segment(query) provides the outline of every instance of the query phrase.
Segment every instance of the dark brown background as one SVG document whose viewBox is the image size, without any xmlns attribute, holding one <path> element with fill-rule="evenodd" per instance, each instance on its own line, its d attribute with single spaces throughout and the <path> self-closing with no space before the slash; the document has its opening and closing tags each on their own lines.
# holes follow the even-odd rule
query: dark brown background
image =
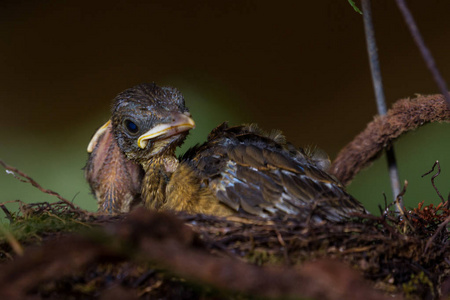
<svg viewBox="0 0 450 300">
<path fill-rule="evenodd" d="M 0 2 L 0 97 L 1 105 L 0 158 L 26 171 L 45 186 L 60 191 L 67 199 L 76 196 L 76 202 L 93 210 L 95 203 L 89 195 L 80 170 L 86 158 L 85 149 L 93 130 L 108 119 L 110 101 L 119 92 L 138 83 L 145 82 L 176 86 L 183 92 L 197 122 L 193 143 L 206 137 L 207 132 L 222 121 L 229 120 L 233 123 L 255 122 L 267 129 L 281 129 L 293 143 L 300 146 L 317 145 L 333 156 L 364 127 L 376 113 L 361 18 L 345 0 L 307 1 L 141 1 L 14 1 Z M 420 93 L 436 93 L 437 89 L 408 33 L 393 0 L 372 1 L 387 101 L 391 103 L 397 99 Z M 450 1 L 445 0 L 407 1 L 444 77 L 450 79 L 449 23 Z M 407 137 L 399 146 L 402 179 L 415 180 L 431 166 L 435 159 L 440 159 L 444 169 L 449 127 L 436 126 Z M 382 191 L 390 192 L 384 172 L 384 161 L 371 168 L 382 172 L 372 176 L 363 175 L 350 188 L 360 199 L 373 194 L 382 203 Z M 7 175 L 0 175 L 1 201 L 20 199 L 28 201 L 47 199 Z M 441 152 L 430 151 L 432 141 L 445 146 Z M 412 170 L 407 165 L 417 160 L 424 163 Z M 446 194 L 448 185 L 442 184 L 442 192 Z"/>
</svg>

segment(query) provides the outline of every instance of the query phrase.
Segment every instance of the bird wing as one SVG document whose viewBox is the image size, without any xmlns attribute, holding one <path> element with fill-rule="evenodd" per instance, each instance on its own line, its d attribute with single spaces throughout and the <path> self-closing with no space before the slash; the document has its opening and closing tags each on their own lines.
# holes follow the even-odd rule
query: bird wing
<svg viewBox="0 0 450 300">
<path fill-rule="evenodd" d="M 189 150 L 182 160 L 190 164 L 200 178 L 200 180 L 215 196 L 221 202 L 234 210 L 264 217 L 274 215 L 298 215 L 302 217 L 311 217 L 317 221 L 325 219 L 336 221 L 341 220 L 353 212 L 366 212 L 361 204 L 346 192 L 344 188 L 335 178 L 324 171 L 323 166 L 329 164 L 311 154 L 309 155 L 300 149 L 296 149 L 285 141 L 284 137 L 278 132 L 268 134 L 253 125 L 232 127 L 222 124 L 210 133 L 207 143 Z"/>
<path fill-rule="evenodd" d="M 140 200 L 141 183 L 144 174 L 142 167 L 127 159 L 125 155 L 121 152 L 113 135 L 111 125 L 108 121 L 105 125 L 100 128 L 93 137 L 88 147 L 89 158 L 85 167 L 85 176 L 90 186 L 98 201 L 99 211 L 103 211 L 109 213 L 129 212 L 131 206 Z"/>
</svg>

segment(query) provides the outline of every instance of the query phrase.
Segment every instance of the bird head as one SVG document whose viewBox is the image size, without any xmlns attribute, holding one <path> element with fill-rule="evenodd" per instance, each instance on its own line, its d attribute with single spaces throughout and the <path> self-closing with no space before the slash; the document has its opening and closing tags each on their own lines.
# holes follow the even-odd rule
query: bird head
<svg viewBox="0 0 450 300">
<path fill-rule="evenodd" d="M 173 155 L 176 147 L 181 145 L 186 137 L 189 130 L 194 128 L 195 124 L 188 110 L 185 105 L 183 97 L 179 91 L 174 88 L 168 87 L 159 87 L 154 84 L 142 84 L 128 89 L 116 96 L 113 104 L 111 121 L 114 134 L 120 148 L 127 157 L 139 163 L 142 163 L 158 155 Z"/>
</svg>

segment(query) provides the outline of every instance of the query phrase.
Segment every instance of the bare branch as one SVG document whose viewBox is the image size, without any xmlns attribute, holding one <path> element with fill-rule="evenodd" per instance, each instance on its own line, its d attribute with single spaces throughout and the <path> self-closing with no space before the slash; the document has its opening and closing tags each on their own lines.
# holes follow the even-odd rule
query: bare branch
<svg viewBox="0 0 450 300">
<path fill-rule="evenodd" d="M 29 183 L 33 186 L 37 188 L 42 192 L 56 197 L 67 204 L 72 208 L 75 209 L 76 207 L 72 202 L 62 197 L 60 194 L 49 189 L 44 188 L 29 176 L 16 168 L 8 165 L 0 159 L 0 165 L 1 165 L 6 169 L 8 174 L 12 174 L 14 177 L 22 182 Z"/>
</svg>

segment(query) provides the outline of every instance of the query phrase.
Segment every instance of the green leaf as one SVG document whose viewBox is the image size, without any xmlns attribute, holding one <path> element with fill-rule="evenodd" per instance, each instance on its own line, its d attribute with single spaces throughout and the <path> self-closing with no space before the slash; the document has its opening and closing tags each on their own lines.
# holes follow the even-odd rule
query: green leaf
<svg viewBox="0 0 450 300">
<path fill-rule="evenodd" d="M 362 11 L 358 8 L 353 0 L 348 0 L 348 1 L 355 11 L 361 14 L 362 14 Z"/>
</svg>

